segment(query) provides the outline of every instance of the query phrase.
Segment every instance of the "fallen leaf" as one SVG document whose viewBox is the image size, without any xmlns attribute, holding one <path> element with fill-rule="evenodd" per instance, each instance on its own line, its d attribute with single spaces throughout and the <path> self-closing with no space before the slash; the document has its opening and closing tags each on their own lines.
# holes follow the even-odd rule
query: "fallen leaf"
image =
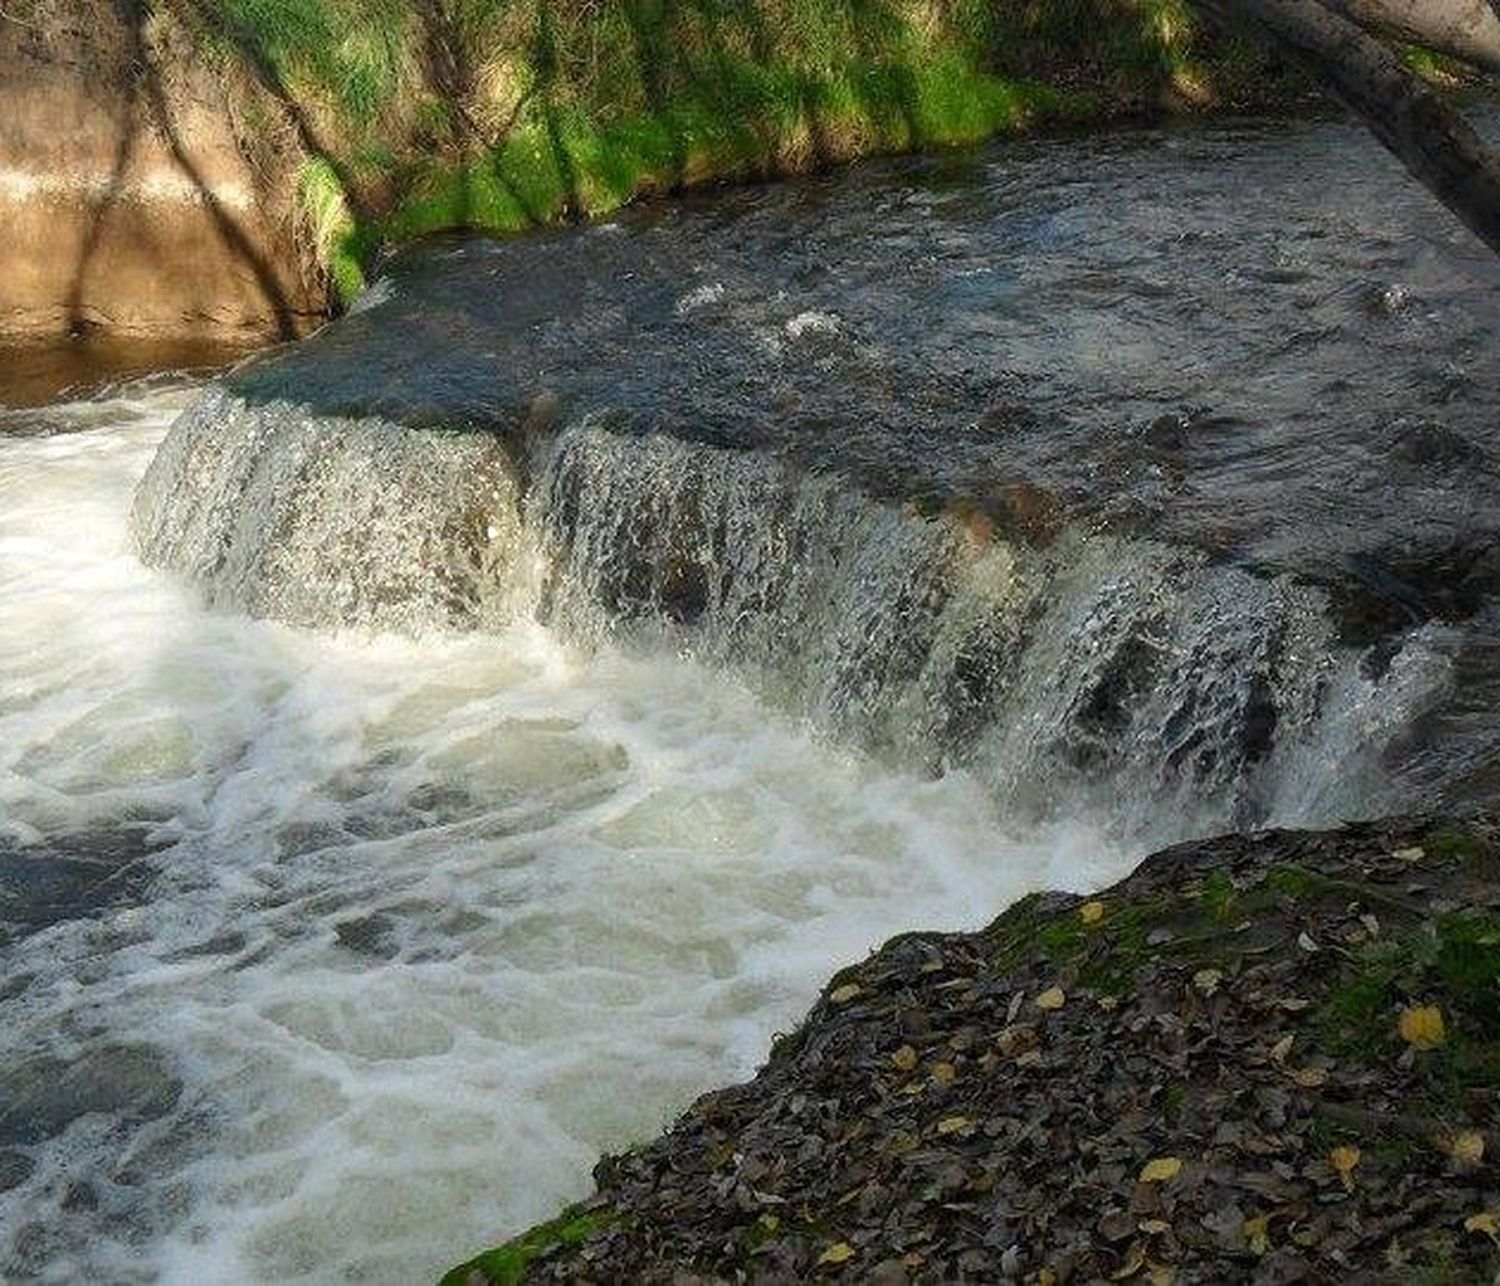
<svg viewBox="0 0 1500 1286">
<path fill-rule="evenodd" d="M 1206 995 L 1212 995 L 1218 988 L 1223 976 L 1221 971 L 1213 968 L 1206 968 L 1196 972 L 1193 977 L 1193 984 L 1195 988 Z"/>
<path fill-rule="evenodd" d="M 950 1085 L 956 1077 L 956 1070 L 952 1064 L 945 1062 L 938 1062 L 933 1064 L 931 1071 L 931 1077 L 933 1081 L 941 1085 Z"/>
<path fill-rule="evenodd" d="M 1079 909 L 1079 915 L 1082 922 L 1085 926 L 1097 924 L 1105 917 L 1105 906 L 1102 901 L 1093 900 L 1084 903 Z"/>
<path fill-rule="evenodd" d="M 1058 1280 L 1056 1272 L 1048 1267 L 1039 1268 L 1036 1278 L 1036 1286 L 1057 1286 Z"/>
<path fill-rule="evenodd" d="M 1183 1164 L 1180 1158 L 1173 1156 L 1167 1156 L 1150 1160 L 1140 1172 L 1139 1181 L 1143 1183 L 1163 1182 L 1173 1179 L 1181 1172 Z"/>
<path fill-rule="evenodd" d="M 1138 1225 L 1139 1231 L 1152 1235 L 1158 1235 L 1169 1232 L 1171 1227 L 1167 1222 L 1157 1219 L 1144 1219 Z"/>
<path fill-rule="evenodd" d="M 1311 1003 L 1308 999 L 1294 997 L 1286 997 L 1277 1002 L 1280 1008 L 1287 1012 L 1300 1012 L 1308 1008 Z"/>
<path fill-rule="evenodd" d="M 963 1132 L 972 1128 L 972 1123 L 969 1118 L 959 1115 L 941 1118 L 936 1125 L 937 1133 L 945 1135 Z"/>
<path fill-rule="evenodd" d="M 1409 863 L 1420 862 L 1425 856 L 1425 850 L 1419 846 L 1412 846 L 1395 850 L 1393 856 L 1399 860 Z"/>
<path fill-rule="evenodd" d="M 1500 1212 L 1490 1211 L 1485 1211 L 1467 1218 L 1463 1224 L 1466 1231 L 1486 1234 L 1500 1242 Z"/>
<path fill-rule="evenodd" d="M 1297 941 L 1299 948 L 1305 952 L 1310 954 L 1318 952 L 1320 949 L 1317 943 L 1306 931 L 1301 931 L 1298 936 Z"/>
<path fill-rule="evenodd" d="M 1441 1045 L 1446 1038 L 1445 1026 L 1441 1010 L 1435 1006 L 1414 1006 L 1403 1009 L 1398 1022 L 1399 1036 L 1415 1050 L 1428 1050 Z"/>
<path fill-rule="evenodd" d="M 861 994 L 861 989 L 858 984 L 850 983 L 839 987 L 832 992 L 829 997 L 830 1001 L 835 1004 L 844 1004 Z"/>
<path fill-rule="evenodd" d="M 822 1254 L 817 1261 L 819 1265 L 840 1265 L 853 1258 L 857 1252 L 849 1243 L 840 1241 L 828 1247 Z"/>
<path fill-rule="evenodd" d="M 1475 1168 L 1482 1162 L 1485 1150 L 1485 1139 L 1482 1133 L 1472 1130 L 1458 1132 L 1443 1139 L 1444 1150 L 1459 1169 L 1464 1170 Z"/>
<path fill-rule="evenodd" d="M 918 1060 L 918 1056 L 914 1048 L 909 1045 L 902 1045 L 892 1056 L 891 1060 L 894 1066 L 902 1071 L 910 1071 L 916 1067 Z"/>
<path fill-rule="evenodd" d="M 1055 1011 L 1061 1009 L 1066 1002 L 1066 996 L 1061 988 L 1055 986 L 1046 990 L 1036 997 L 1034 1003 L 1037 1008 L 1046 1011 Z"/>
<path fill-rule="evenodd" d="M 1146 1254 L 1144 1246 L 1139 1242 L 1135 1242 L 1131 1246 L 1121 1267 L 1111 1274 L 1111 1280 L 1123 1280 L 1134 1275 L 1144 1267 L 1146 1262 Z"/>
<path fill-rule="evenodd" d="M 1177 1279 L 1177 1270 L 1169 1265 L 1159 1264 L 1151 1264 L 1149 1278 L 1151 1286 L 1175 1286 Z"/>
<path fill-rule="evenodd" d="M 1036 1028 L 1028 1025 L 1007 1027 L 1000 1032 L 995 1043 L 1002 1054 L 1008 1057 L 1016 1057 L 1037 1047 L 1039 1040 Z"/>
<path fill-rule="evenodd" d="M 1265 1255 L 1270 1249 L 1269 1232 L 1269 1221 L 1267 1216 L 1259 1216 L 1244 1220 L 1242 1227 L 1243 1234 L 1251 1250 L 1258 1255 Z"/>
<path fill-rule="evenodd" d="M 1332 1149 L 1329 1155 L 1329 1162 L 1333 1170 L 1340 1178 L 1346 1190 L 1352 1192 L 1354 1187 L 1353 1172 L 1360 1162 L 1361 1152 L 1357 1146 L 1349 1145 L 1341 1145 Z"/>
<path fill-rule="evenodd" d="M 1279 1064 L 1283 1063 L 1291 1051 L 1295 1038 L 1294 1034 L 1289 1034 L 1272 1045 L 1269 1056 L 1272 1062 Z"/>
<path fill-rule="evenodd" d="M 1295 1069 L 1291 1074 L 1292 1079 L 1302 1088 L 1316 1088 L 1325 1084 L 1329 1078 L 1326 1069 L 1314 1066 Z"/>
</svg>

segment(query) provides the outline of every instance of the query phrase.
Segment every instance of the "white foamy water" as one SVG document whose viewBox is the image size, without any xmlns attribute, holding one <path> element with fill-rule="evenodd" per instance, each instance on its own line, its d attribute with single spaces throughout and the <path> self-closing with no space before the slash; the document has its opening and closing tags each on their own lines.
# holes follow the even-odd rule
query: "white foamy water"
<svg viewBox="0 0 1500 1286">
<path fill-rule="evenodd" d="M 423 1280 L 587 1192 L 596 1156 L 652 1135 L 699 1092 L 753 1072 L 775 1031 L 792 1026 L 830 972 L 898 930 L 978 925 L 1032 887 L 1098 885 L 1129 864 L 1084 831 L 1010 838 L 990 799 L 963 773 L 932 781 L 899 774 L 822 743 L 716 673 L 672 658 L 572 650 L 533 624 L 496 636 L 377 637 L 307 632 L 201 609 L 189 590 L 135 560 L 125 526 L 132 490 L 185 395 L 160 392 L 78 412 L 89 432 L 0 440 L 0 855 L 83 849 L 134 821 L 166 845 L 146 894 L 90 920 L 64 921 L 17 940 L 0 957 L 0 1076 L 101 1060 L 149 1083 L 123 1109 L 95 1112 L 0 1151 L 23 1181 L 0 1196 L 0 1276 L 182 1282 Z"/>
</svg>

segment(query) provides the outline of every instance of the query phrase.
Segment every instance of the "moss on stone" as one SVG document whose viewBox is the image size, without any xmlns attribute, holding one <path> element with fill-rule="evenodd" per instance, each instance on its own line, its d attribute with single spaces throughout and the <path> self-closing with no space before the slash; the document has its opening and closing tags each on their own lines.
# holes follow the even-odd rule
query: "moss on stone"
<svg viewBox="0 0 1500 1286">
<path fill-rule="evenodd" d="M 610 1226 L 615 1221 L 605 1212 L 584 1210 L 580 1207 L 571 1207 L 556 1218 L 531 1229 L 499 1247 L 486 1251 L 449 1271 L 442 1279 L 442 1286 L 514 1286 L 523 1281 L 530 1266 L 539 1258 L 558 1249 L 578 1246 L 596 1233 Z"/>
</svg>

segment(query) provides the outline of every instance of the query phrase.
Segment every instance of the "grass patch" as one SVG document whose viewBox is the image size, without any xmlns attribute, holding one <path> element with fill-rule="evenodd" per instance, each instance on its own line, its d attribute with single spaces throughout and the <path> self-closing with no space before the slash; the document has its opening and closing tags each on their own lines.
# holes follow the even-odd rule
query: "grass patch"
<svg viewBox="0 0 1500 1286">
<path fill-rule="evenodd" d="M 993 135 L 1154 107 L 1172 98 L 1185 75 L 1232 103 L 1258 88 L 1266 61 L 1233 40 L 1204 37 L 1181 0 L 1053 0 L 1021 7 L 958 0 L 588 0 L 163 0 L 163 7 L 196 35 L 200 50 L 259 86 L 255 115 L 294 130 L 310 160 L 299 189 L 309 247 L 342 298 L 353 297 L 377 248 L 440 230 L 466 228 L 503 232 L 608 212 L 639 194 L 705 181 L 799 171 L 874 153 L 969 144 Z"/>
</svg>

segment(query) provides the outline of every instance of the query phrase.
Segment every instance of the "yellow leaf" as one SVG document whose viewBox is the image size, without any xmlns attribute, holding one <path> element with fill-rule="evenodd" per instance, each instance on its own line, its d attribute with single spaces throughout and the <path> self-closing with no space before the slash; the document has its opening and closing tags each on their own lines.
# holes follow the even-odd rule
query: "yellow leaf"
<svg viewBox="0 0 1500 1286">
<path fill-rule="evenodd" d="M 850 983 L 839 987 L 830 994 L 829 999 L 833 1004 L 844 1004 L 861 994 L 861 989 L 858 984 Z"/>
<path fill-rule="evenodd" d="M 1269 1221 L 1265 1215 L 1243 1220 L 1242 1230 L 1251 1250 L 1258 1255 L 1265 1255 L 1270 1249 L 1269 1232 Z"/>
<path fill-rule="evenodd" d="M 1037 1271 L 1036 1282 L 1036 1286 L 1057 1286 L 1058 1279 L 1056 1273 L 1050 1267 L 1044 1267 Z"/>
<path fill-rule="evenodd" d="M 1434 1048 L 1444 1043 L 1446 1032 L 1441 1010 L 1435 1006 L 1414 1006 L 1402 1010 L 1397 1028 L 1402 1039 L 1416 1050 L 1425 1050 Z"/>
<path fill-rule="evenodd" d="M 1223 975 L 1218 969 L 1206 968 L 1195 973 L 1193 979 L 1194 986 L 1201 992 L 1207 995 L 1212 995 L 1217 990 Z"/>
<path fill-rule="evenodd" d="M 817 1261 L 819 1265 L 840 1265 L 853 1258 L 857 1252 L 849 1243 L 841 1241 L 833 1244 L 826 1249 Z"/>
<path fill-rule="evenodd" d="M 1175 1286 L 1177 1279 L 1176 1269 L 1168 1265 L 1160 1264 L 1150 1264 L 1150 1279 L 1151 1286 Z"/>
<path fill-rule="evenodd" d="M 1279 1064 L 1283 1063 L 1291 1051 L 1295 1038 L 1295 1034 L 1288 1034 L 1273 1045 L 1270 1051 L 1270 1058 L 1272 1062 Z"/>
<path fill-rule="evenodd" d="M 1310 1066 L 1294 1070 L 1291 1074 L 1293 1080 L 1300 1086 L 1304 1088 L 1316 1088 L 1326 1084 L 1328 1077 L 1327 1071 L 1320 1067 Z"/>
<path fill-rule="evenodd" d="M 1087 926 L 1096 924 L 1104 918 L 1105 912 L 1105 904 L 1101 901 L 1094 900 L 1084 903 L 1079 909 L 1079 915 L 1083 924 Z"/>
<path fill-rule="evenodd" d="M 1500 1241 L 1500 1213 L 1492 1211 L 1486 1211 L 1469 1217 L 1465 1220 L 1464 1227 L 1466 1231 L 1486 1234 Z"/>
<path fill-rule="evenodd" d="M 1066 1002 L 1066 996 L 1061 988 L 1054 986 L 1041 993 L 1034 1001 L 1035 1006 L 1039 1009 L 1046 1011 L 1053 1011 L 1061 1009 Z"/>
<path fill-rule="evenodd" d="M 1332 1149 L 1329 1155 L 1329 1162 L 1334 1172 L 1338 1174 L 1346 1190 L 1352 1192 L 1354 1184 L 1352 1175 L 1361 1158 L 1360 1148 L 1352 1145 L 1341 1145 Z"/>
<path fill-rule="evenodd" d="M 1445 1150 L 1458 1167 L 1465 1169 L 1476 1167 L 1482 1162 L 1485 1150 L 1485 1138 L 1481 1132 L 1470 1130 L 1457 1133 L 1445 1140 Z"/>
<path fill-rule="evenodd" d="M 892 1062 L 900 1071 L 910 1071 L 917 1065 L 918 1056 L 914 1048 L 908 1045 L 904 1045 L 892 1055 Z"/>
<path fill-rule="evenodd" d="M 1144 1219 L 1138 1225 L 1138 1230 L 1149 1235 L 1158 1235 L 1170 1231 L 1170 1224 L 1162 1220 L 1154 1219 Z"/>
<path fill-rule="evenodd" d="M 1418 846 L 1412 846 L 1395 850 L 1393 856 L 1402 861 L 1410 863 L 1421 862 L 1425 856 L 1424 848 Z"/>
<path fill-rule="evenodd" d="M 945 1062 L 938 1062 L 932 1065 L 931 1079 L 941 1085 L 947 1085 L 952 1083 L 956 1076 L 956 1070 L 952 1064 Z"/>
<path fill-rule="evenodd" d="M 971 1127 L 971 1121 L 963 1116 L 949 1116 L 939 1120 L 936 1128 L 938 1133 L 945 1135 L 963 1132 Z"/>
<path fill-rule="evenodd" d="M 759 1219 L 758 1222 L 763 1229 L 770 1234 L 774 1234 L 779 1230 L 781 1223 L 779 1217 L 773 1214 L 762 1214 Z"/>
<path fill-rule="evenodd" d="M 1139 1181 L 1143 1183 L 1163 1182 L 1173 1179 L 1181 1172 L 1183 1164 L 1180 1158 L 1173 1156 L 1168 1156 L 1150 1160 L 1140 1172 Z"/>
</svg>

